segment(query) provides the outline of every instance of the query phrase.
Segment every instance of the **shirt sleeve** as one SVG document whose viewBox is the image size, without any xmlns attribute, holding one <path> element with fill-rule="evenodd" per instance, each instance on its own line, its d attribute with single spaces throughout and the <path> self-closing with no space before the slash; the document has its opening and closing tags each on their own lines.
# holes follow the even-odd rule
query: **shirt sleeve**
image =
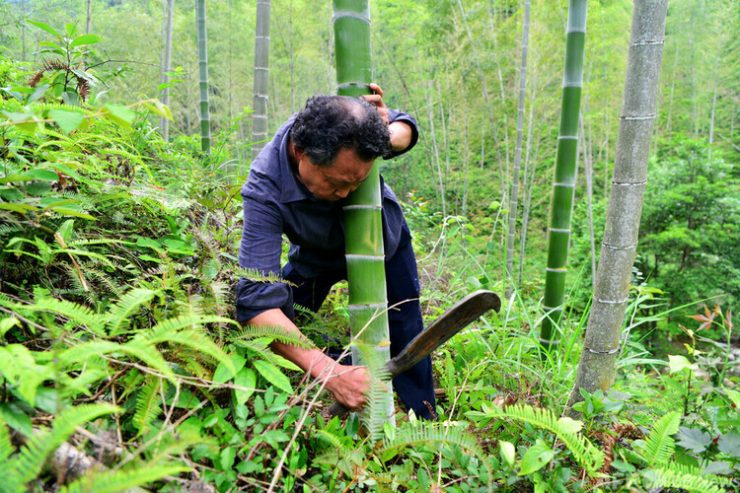
<svg viewBox="0 0 740 493">
<path fill-rule="evenodd" d="M 392 151 L 386 159 L 394 158 L 407 152 L 413 148 L 416 144 L 419 136 L 417 122 L 412 116 L 407 113 L 397 110 L 389 109 L 389 122 L 401 121 L 409 125 L 412 130 L 412 135 L 411 142 L 406 149 L 399 151 Z"/>
<path fill-rule="evenodd" d="M 244 201 L 244 225 L 239 254 L 239 260 L 241 267 L 255 271 L 263 275 L 271 274 L 277 276 L 280 272 L 280 259 L 282 243 L 282 217 L 274 204 L 245 196 Z M 242 278 L 238 282 L 236 290 L 236 312 L 238 322 L 246 322 L 260 313 L 270 309 L 281 308 L 289 318 L 293 318 L 293 307 L 291 291 L 285 283 Z"/>
</svg>

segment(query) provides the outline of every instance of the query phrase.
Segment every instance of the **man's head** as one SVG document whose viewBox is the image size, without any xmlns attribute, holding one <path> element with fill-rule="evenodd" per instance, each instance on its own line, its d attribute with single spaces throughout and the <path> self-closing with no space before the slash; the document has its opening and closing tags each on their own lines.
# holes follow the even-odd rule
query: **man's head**
<svg viewBox="0 0 740 493">
<path fill-rule="evenodd" d="M 344 198 L 364 180 L 370 172 L 374 159 L 388 152 L 390 139 L 387 126 L 378 113 L 374 106 L 361 99 L 338 96 L 317 96 L 310 99 L 303 110 L 297 115 L 290 133 L 292 151 L 298 164 L 298 176 L 313 195 L 320 199 L 334 201 Z"/>
</svg>

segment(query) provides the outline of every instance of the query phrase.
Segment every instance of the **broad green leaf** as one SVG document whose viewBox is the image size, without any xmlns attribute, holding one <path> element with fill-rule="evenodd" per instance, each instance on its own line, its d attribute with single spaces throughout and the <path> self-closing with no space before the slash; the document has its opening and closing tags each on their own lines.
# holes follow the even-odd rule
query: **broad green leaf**
<svg viewBox="0 0 740 493">
<path fill-rule="evenodd" d="M 173 118 L 172 114 L 168 106 L 157 100 L 153 100 L 146 103 L 145 106 L 148 109 L 159 116 L 171 121 Z"/>
<path fill-rule="evenodd" d="M 511 442 L 503 441 L 499 441 L 499 451 L 502 458 L 509 466 L 513 466 L 515 462 L 516 455 L 514 446 Z"/>
<path fill-rule="evenodd" d="M 220 456 L 220 462 L 222 469 L 227 471 L 231 469 L 233 465 L 234 460 L 236 456 L 236 449 L 233 447 L 228 447 L 221 451 Z"/>
<path fill-rule="evenodd" d="M 568 433 L 572 433 L 574 434 L 579 432 L 583 427 L 583 422 L 576 420 L 574 420 L 566 416 L 565 416 L 558 419 L 558 424 L 562 429 Z"/>
<path fill-rule="evenodd" d="M 740 434 L 734 432 L 730 432 L 721 436 L 718 441 L 718 447 L 721 452 L 730 456 L 736 459 L 740 457 Z"/>
<path fill-rule="evenodd" d="M 544 467 L 554 456 L 554 452 L 545 442 L 540 439 L 538 439 L 536 443 L 526 451 L 522 459 L 520 469 L 518 475 L 522 476 L 530 474 Z"/>
<path fill-rule="evenodd" d="M 12 344 L 4 347 L 0 347 L 0 372 L 5 380 L 12 385 L 16 386 L 19 394 L 32 407 L 35 403 L 36 390 L 46 379 L 51 377 L 52 373 L 50 368 L 37 364 L 32 353 L 25 346 L 18 344 Z"/>
<path fill-rule="evenodd" d="M 242 368 L 237 374 L 234 380 L 234 384 L 241 387 L 243 387 L 247 390 L 235 389 L 235 398 L 238 404 L 241 405 L 245 404 L 254 392 L 256 384 L 256 373 L 250 368 Z"/>
<path fill-rule="evenodd" d="M 37 27 L 56 37 L 61 37 L 60 33 L 59 33 L 49 25 L 40 21 L 26 20 L 27 23 Z"/>
<path fill-rule="evenodd" d="M 16 326 L 21 326 L 20 320 L 12 316 L 0 319 L 0 337 L 4 337 L 5 334 L 12 328 Z"/>
<path fill-rule="evenodd" d="M 64 132 L 68 134 L 77 129 L 83 121 L 85 117 L 82 113 L 72 111 L 58 110 L 51 110 L 49 113 L 50 117 L 55 121 Z"/>
<path fill-rule="evenodd" d="M 235 376 L 231 369 L 223 363 L 219 363 L 212 377 L 213 382 L 217 384 L 222 384 L 229 380 Z M 229 356 L 237 372 L 243 368 L 246 362 L 245 358 L 238 354 L 234 353 Z"/>
<path fill-rule="evenodd" d="M 13 429 L 20 432 L 26 436 L 30 436 L 33 432 L 32 422 L 29 416 L 15 403 L 0 403 L 0 415 L 5 422 Z"/>
<path fill-rule="evenodd" d="M 730 399 L 734 405 L 736 409 L 740 409 L 740 392 L 732 389 L 726 388 L 722 389 L 725 393 Z"/>
<path fill-rule="evenodd" d="M 696 365 L 692 365 L 687 358 L 681 355 L 668 355 L 669 363 L 669 370 L 671 374 L 680 372 L 685 369 L 689 369 L 692 370 L 696 369 Z"/>
<path fill-rule="evenodd" d="M 70 48 L 73 48 L 77 46 L 84 45 L 94 44 L 99 42 L 101 38 L 97 35 L 93 34 L 85 34 L 75 38 L 70 44 Z"/>
<path fill-rule="evenodd" d="M 679 445 L 686 449 L 698 454 L 702 453 L 712 441 L 712 437 L 705 431 L 699 429 L 684 427 L 680 427 L 677 436 Z"/>
<path fill-rule="evenodd" d="M 105 106 L 108 111 L 109 118 L 117 123 L 121 124 L 125 126 L 129 126 L 134 119 L 137 114 L 129 108 L 125 106 L 116 104 L 108 104 Z"/>
<path fill-rule="evenodd" d="M 256 370 L 270 383 L 284 392 L 291 393 L 293 392 L 289 379 L 275 366 L 268 362 L 263 360 L 257 360 L 253 363 Z"/>
</svg>

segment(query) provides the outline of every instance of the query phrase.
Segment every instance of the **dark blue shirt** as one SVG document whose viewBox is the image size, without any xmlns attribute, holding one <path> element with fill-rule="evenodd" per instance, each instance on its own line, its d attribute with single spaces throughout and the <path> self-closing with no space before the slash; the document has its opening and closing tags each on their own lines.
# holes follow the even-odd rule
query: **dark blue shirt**
<svg viewBox="0 0 740 493">
<path fill-rule="evenodd" d="M 242 237 L 239 254 L 239 262 L 242 267 L 264 273 L 279 274 L 283 232 L 290 241 L 289 260 L 294 269 L 305 278 L 315 277 L 322 273 L 345 269 L 345 250 L 342 208 L 344 201 L 330 202 L 315 198 L 298 179 L 289 159 L 287 143 L 294 119 L 292 118 L 278 130 L 270 143 L 265 146 L 252 164 L 247 181 L 242 189 L 244 217 Z M 236 293 L 237 319 L 242 323 L 269 309 L 280 308 L 291 317 L 293 313 L 292 300 L 289 287 L 283 283 L 271 283 L 242 278 L 238 283 Z M 398 200 L 390 188 L 383 183 L 383 220 L 384 250 L 387 257 L 392 256 L 398 247 L 405 221 Z M 419 138 L 415 120 L 406 113 L 389 110 L 389 121 L 403 121 L 412 127 L 412 144 L 398 155 L 411 149 Z"/>
</svg>

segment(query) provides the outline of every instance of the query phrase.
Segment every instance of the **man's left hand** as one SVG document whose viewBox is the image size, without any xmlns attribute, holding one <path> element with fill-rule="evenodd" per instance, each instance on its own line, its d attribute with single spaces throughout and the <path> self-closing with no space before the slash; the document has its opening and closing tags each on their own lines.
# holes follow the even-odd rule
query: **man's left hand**
<svg viewBox="0 0 740 493">
<path fill-rule="evenodd" d="M 389 118 L 388 109 L 383 100 L 383 90 L 379 85 L 374 83 L 370 83 L 369 88 L 372 92 L 372 94 L 361 96 L 368 102 L 375 106 L 380 116 L 386 124 L 389 124 Z"/>
</svg>

